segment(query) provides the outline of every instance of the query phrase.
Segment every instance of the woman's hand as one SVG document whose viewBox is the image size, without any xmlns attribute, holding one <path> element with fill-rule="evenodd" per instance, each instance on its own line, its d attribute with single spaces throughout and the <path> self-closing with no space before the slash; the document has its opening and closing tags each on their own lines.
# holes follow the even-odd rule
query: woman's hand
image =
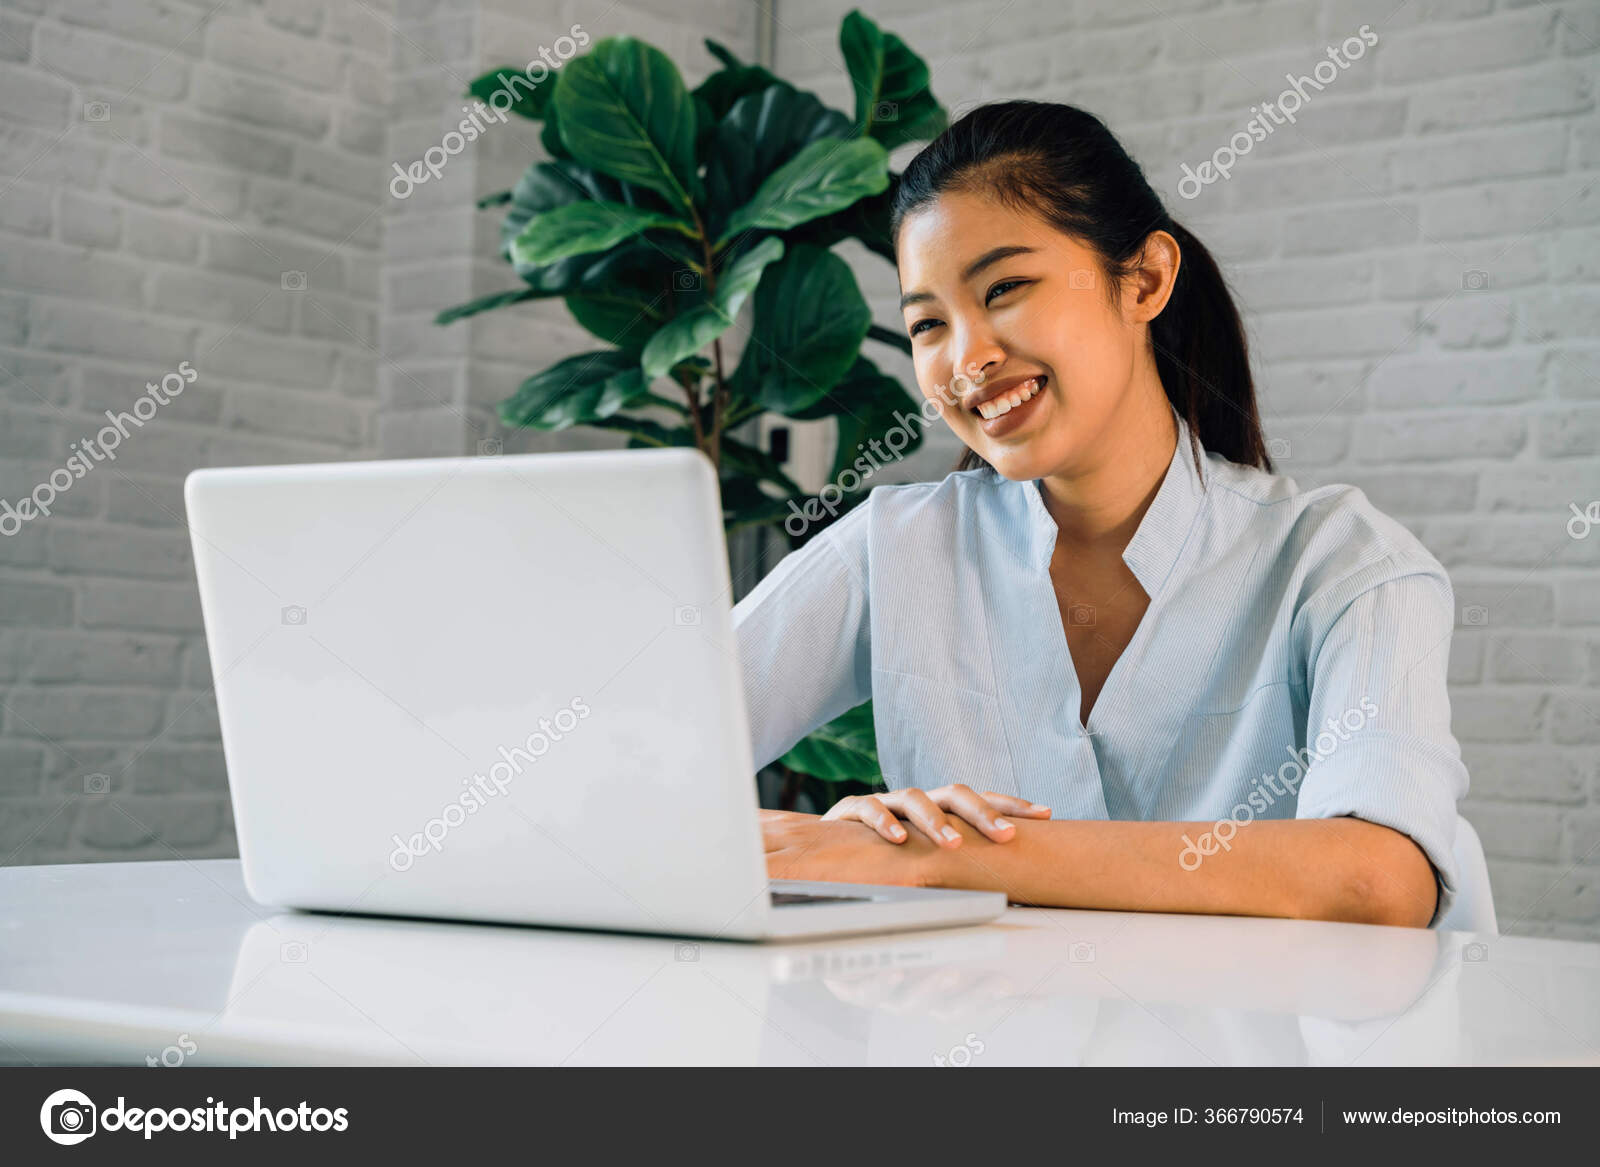
<svg viewBox="0 0 1600 1167">
<path fill-rule="evenodd" d="M 906 846 L 890 846 L 877 833 L 858 822 L 823 820 L 820 816 L 762 809 L 759 814 L 770 878 L 916 886 L 934 886 L 934 865 L 943 849 L 919 837 Z"/>
<path fill-rule="evenodd" d="M 991 791 L 979 794 L 960 783 L 925 791 L 913 787 L 882 794 L 844 797 L 822 816 L 823 820 L 854 820 L 866 824 L 891 843 L 904 843 L 909 836 L 899 820 L 904 817 L 932 842 L 943 847 L 958 847 L 962 837 L 946 816 L 947 811 L 969 823 L 994 842 L 1007 842 L 1015 836 L 1015 825 L 998 816 L 1002 813 L 1037 819 L 1049 819 L 1050 808 L 1023 799 Z"/>
</svg>

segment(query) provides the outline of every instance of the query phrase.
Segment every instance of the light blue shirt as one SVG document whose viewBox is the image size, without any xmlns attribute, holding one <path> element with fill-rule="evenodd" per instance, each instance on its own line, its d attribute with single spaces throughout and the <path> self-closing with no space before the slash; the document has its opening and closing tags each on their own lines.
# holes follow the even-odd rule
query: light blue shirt
<svg viewBox="0 0 1600 1167">
<path fill-rule="evenodd" d="M 1301 489 L 1294 482 L 1205 453 L 1198 470 L 1181 417 L 1177 447 L 1166 475 L 1122 557 L 1150 599 L 1147 611 L 1082 724 L 1080 692 L 1049 570 L 1058 531 L 1035 481 L 1012 482 L 988 468 L 951 473 L 940 482 L 878 486 L 859 506 L 784 560 L 734 608 L 756 765 L 765 767 L 812 730 L 872 698 L 880 764 L 890 789 L 964 783 L 1048 804 L 1057 818 L 1213 822 L 1174 863 L 1222 862 L 1233 831 L 1255 819 L 1354 816 L 1407 833 L 1424 851 L 1438 874 L 1440 919 L 1457 893 L 1453 849 L 1458 803 L 1469 781 L 1451 727 L 1445 677 L 1455 608 L 1447 573 L 1408 530 L 1376 509 L 1354 486 Z"/>
</svg>

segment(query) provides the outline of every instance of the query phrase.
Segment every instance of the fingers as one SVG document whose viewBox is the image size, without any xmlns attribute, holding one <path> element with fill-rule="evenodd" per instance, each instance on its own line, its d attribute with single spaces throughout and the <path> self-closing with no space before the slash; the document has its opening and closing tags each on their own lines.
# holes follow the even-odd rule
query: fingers
<svg viewBox="0 0 1600 1167">
<path fill-rule="evenodd" d="M 955 847 L 961 844 L 961 835 L 950 822 L 939 805 L 928 793 L 916 788 L 905 788 L 878 797 L 883 804 L 908 820 L 925 836 L 941 847 Z"/>
<path fill-rule="evenodd" d="M 934 791 L 932 797 L 937 804 L 971 824 L 993 842 L 1009 842 L 1015 835 L 1015 826 L 997 814 L 996 809 L 986 799 L 965 785 L 957 783 Z"/>
<path fill-rule="evenodd" d="M 878 796 L 851 796 L 839 801 L 823 816 L 824 820 L 849 819 L 859 821 L 872 828 L 886 840 L 896 843 L 903 843 L 908 837 L 906 830 L 900 823 L 897 817 Z"/>
<path fill-rule="evenodd" d="M 1033 803 L 1023 798 L 991 791 L 986 791 L 980 796 L 999 812 L 1020 817 L 1049 818 L 1051 814 L 1051 808 L 1041 804 Z"/>
</svg>

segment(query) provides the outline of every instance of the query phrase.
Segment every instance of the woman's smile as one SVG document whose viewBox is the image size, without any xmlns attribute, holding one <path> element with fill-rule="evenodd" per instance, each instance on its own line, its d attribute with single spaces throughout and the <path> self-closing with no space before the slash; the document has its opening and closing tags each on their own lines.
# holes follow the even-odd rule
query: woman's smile
<svg viewBox="0 0 1600 1167">
<path fill-rule="evenodd" d="M 1049 378 L 1044 374 L 1039 374 L 1015 384 L 1003 383 L 982 390 L 976 395 L 977 400 L 967 411 L 979 419 L 981 428 L 988 438 L 997 439 L 1010 435 L 1027 424 L 1040 413 L 1042 400 L 1046 397 Z"/>
</svg>

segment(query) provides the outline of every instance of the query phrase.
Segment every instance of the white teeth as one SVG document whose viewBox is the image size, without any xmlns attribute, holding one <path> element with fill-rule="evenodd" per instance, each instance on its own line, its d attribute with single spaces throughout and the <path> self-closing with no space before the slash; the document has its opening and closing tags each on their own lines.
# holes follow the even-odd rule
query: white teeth
<svg viewBox="0 0 1600 1167">
<path fill-rule="evenodd" d="M 984 419 L 991 419 L 1003 415 L 1036 395 L 1040 388 L 1038 378 L 1031 378 L 1016 389 L 1001 396 L 979 404 L 976 409 Z"/>
</svg>

